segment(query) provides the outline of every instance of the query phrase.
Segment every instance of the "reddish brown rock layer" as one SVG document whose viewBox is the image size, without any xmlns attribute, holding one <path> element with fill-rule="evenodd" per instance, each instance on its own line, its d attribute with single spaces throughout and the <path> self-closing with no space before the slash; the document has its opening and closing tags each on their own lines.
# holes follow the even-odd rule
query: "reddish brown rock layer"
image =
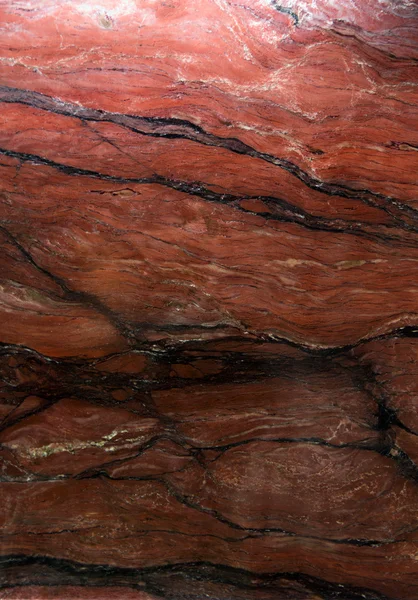
<svg viewBox="0 0 418 600">
<path fill-rule="evenodd" d="M 418 459 L 417 362 L 418 303 L 417 108 L 418 12 L 416 2 L 303 0 L 299 2 L 206 0 L 140 1 L 0 0 L 0 246 L 0 502 L 0 598 L 221 600 L 335 599 L 414 600 L 418 597 Z"/>
</svg>

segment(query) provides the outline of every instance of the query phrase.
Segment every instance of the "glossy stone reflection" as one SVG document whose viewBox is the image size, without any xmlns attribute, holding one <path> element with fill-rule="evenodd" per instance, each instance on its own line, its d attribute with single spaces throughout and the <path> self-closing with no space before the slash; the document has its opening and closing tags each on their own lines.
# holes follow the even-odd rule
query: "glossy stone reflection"
<svg viewBox="0 0 418 600">
<path fill-rule="evenodd" d="M 412 1 L 250 0 L 127 0 L 69 1 L 0 0 L 0 279 L 0 521 L 0 599 L 269 600 L 415 600 L 418 596 L 418 300 L 417 112 L 418 6 Z"/>
</svg>

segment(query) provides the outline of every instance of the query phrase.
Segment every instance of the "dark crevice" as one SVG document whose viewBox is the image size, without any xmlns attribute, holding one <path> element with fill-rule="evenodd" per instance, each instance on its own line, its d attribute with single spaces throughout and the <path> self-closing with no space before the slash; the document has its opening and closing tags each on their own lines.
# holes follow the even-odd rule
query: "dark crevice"
<svg viewBox="0 0 418 600">
<path fill-rule="evenodd" d="M 187 120 L 172 118 L 146 117 L 116 113 L 82 107 L 47 96 L 37 92 L 4 86 L 0 86 L 0 102 L 25 104 L 34 108 L 86 121 L 111 122 L 143 135 L 173 139 L 186 139 L 200 144 L 222 148 L 232 152 L 268 162 L 290 173 L 311 189 L 327 195 L 359 200 L 367 205 L 380 209 L 389 214 L 402 227 L 416 232 L 415 227 L 406 224 L 402 218 L 406 213 L 416 221 L 418 214 L 417 210 L 392 197 L 365 189 L 357 190 L 344 185 L 324 182 L 313 177 L 292 162 L 267 153 L 260 152 L 236 138 L 226 138 L 209 133 L 200 127 Z M 103 175 L 102 177 L 120 183 L 141 183 L 133 178 L 115 178 Z M 78 175 L 87 174 L 84 170 L 67 167 L 71 171 L 65 171 L 65 165 L 61 165 L 62 171 L 68 174 Z M 297 19 L 297 15 L 274 1 L 275 8 Z M 8 156 L 23 157 L 24 153 L 12 153 Z M 58 165 L 53 161 L 49 161 L 49 166 Z"/>
<path fill-rule="evenodd" d="M 389 407 L 384 402 L 380 401 L 378 404 L 378 424 L 377 426 L 380 431 L 386 431 L 390 429 L 397 420 L 396 411 Z"/>
<path fill-rule="evenodd" d="M 388 597 L 368 588 L 360 588 L 337 582 L 330 582 L 302 572 L 289 572 L 259 573 L 204 561 L 178 563 L 137 568 L 84 563 L 46 556 L 30 556 L 17 554 L 0 557 L 0 586 L 4 588 L 34 585 L 43 586 L 75 585 L 82 587 L 119 586 L 132 588 L 156 594 L 168 600 L 181 600 L 177 594 L 181 593 L 182 597 L 197 600 L 209 594 L 194 595 L 193 590 L 197 583 L 215 583 L 232 586 L 238 590 L 271 592 L 271 600 L 277 597 L 284 598 L 281 593 L 289 589 L 289 581 L 301 584 L 305 589 L 301 594 L 309 593 L 325 600 L 390 600 Z M 300 600 L 306 600 L 306 595 L 289 596 Z M 225 595 L 219 597 L 211 596 L 211 600 L 225 600 Z M 181 582 L 174 589 L 170 582 Z"/>
<path fill-rule="evenodd" d="M 147 177 L 138 178 L 117 176 L 71 166 L 32 154 L 12 151 L 4 148 L 0 148 L 0 154 L 18 159 L 20 161 L 49 167 L 69 176 L 83 176 L 126 185 L 133 184 L 151 184 L 160 185 L 183 193 L 201 198 L 206 201 L 231 207 L 243 213 L 260 217 L 267 221 L 274 221 L 298 225 L 307 229 L 332 233 L 348 234 L 385 242 L 389 241 L 403 245 L 416 246 L 416 242 L 391 234 L 375 231 L 373 225 L 366 222 L 348 221 L 341 219 L 329 219 L 325 217 L 316 216 L 279 198 L 272 196 L 257 196 L 225 194 L 214 192 L 201 182 L 190 182 L 170 179 L 157 174 Z M 414 233 L 418 232 L 418 227 L 408 224 L 401 218 L 392 214 L 385 205 L 378 207 L 391 216 L 394 221 L 392 224 L 379 224 L 379 226 L 389 231 L 394 228 Z M 241 206 L 242 201 L 254 200 L 261 201 L 274 212 L 249 210 Z"/>
<path fill-rule="evenodd" d="M 25 260 L 39 272 L 43 274 L 55 283 L 63 291 L 63 298 L 58 296 L 57 299 L 61 301 L 65 300 L 70 303 L 85 305 L 96 310 L 106 318 L 125 339 L 130 340 L 133 336 L 131 328 L 124 323 L 118 315 L 98 298 L 90 293 L 78 291 L 74 291 L 70 289 L 64 279 L 55 275 L 37 263 L 28 250 L 27 251 L 14 235 L 12 235 L 8 229 L 0 224 L 0 230 L 14 247 L 21 253 Z"/>
<path fill-rule="evenodd" d="M 309 539 L 332 543 L 338 545 L 345 545 L 359 547 L 377 547 L 395 544 L 404 542 L 402 539 L 385 539 L 375 540 L 355 538 L 336 538 L 297 533 L 280 527 L 269 527 L 265 528 L 245 526 L 235 522 L 225 516 L 218 510 L 205 507 L 194 500 L 194 496 L 181 493 L 166 477 L 149 475 L 141 476 L 112 477 L 105 471 L 98 471 L 86 478 L 89 479 L 101 479 L 115 482 L 122 481 L 150 481 L 161 484 L 167 491 L 179 504 L 213 518 L 224 525 L 233 530 L 240 531 L 249 535 L 261 536 L 265 535 L 276 534 L 297 538 Z"/>
<path fill-rule="evenodd" d="M 390 406 L 390 398 L 380 384 L 374 370 L 371 365 L 364 363 L 362 364 L 357 364 L 356 369 L 359 375 L 356 379 L 361 389 L 372 397 L 376 404 L 376 410 L 377 420 L 376 429 L 381 432 L 381 445 L 378 450 L 380 454 L 389 458 L 395 462 L 401 476 L 418 484 L 418 465 L 402 450 L 396 445 L 396 435 L 393 428 L 397 426 L 415 435 L 417 435 L 401 422 L 397 415 L 397 411 Z"/>
<path fill-rule="evenodd" d="M 234 336 L 228 335 L 221 338 L 223 342 L 250 343 L 256 347 L 265 343 L 284 345 L 297 349 L 309 356 L 320 358 L 330 358 L 345 354 L 363 345 L 374 341 L 404 338 L 418 338 L 418 325 L 409 325 L 397 328 L 375 336 L 365 336 L 350 344 L 331 346 L 310 345 L 266 332 L 247 331 L 252 335 L 247 337 L 238 335 Z M 156 357 L 170 357 L 175 358 L 183 355 L 182 353 L 195 346 L 198 341 L 202 355 L 205 359 L 205 348 L 211 345 L 213 341 L 198 338 L 184 341 L 167 338 L 166 339 L 150 342 L 143 342 L 139 345 L 130 347 L 129 352 L 136 351 Z M 31 354 L 49 362 L 57 364 L 69 363 L 74 364 L 85 363 L 78 356 L 71 356 L 60 358 L 50 357 L 27 346 L 0 342 L 0 355 L 24 353 Z M 100 362 L 109 359 L 107 358 L 125 354 L 111 354 L 100 357 Z M 188 331 L 188 325 L 182 325 L 178 328 L 179 332 Z M 229 352 L 227 355 L 241 357 L 246 353 L 235 353 Z M 161 327 L 160 331 L 169 330 L 170 324 Z M 191 326 L 192 331 L 200 328 L 198 326 Z M 71 292 L 76 295 L 83 292 Z M 202 328 L 207 331 L 207 326 Z M 142 329 L 138 325 L 138 330 Z"/>
</svg>

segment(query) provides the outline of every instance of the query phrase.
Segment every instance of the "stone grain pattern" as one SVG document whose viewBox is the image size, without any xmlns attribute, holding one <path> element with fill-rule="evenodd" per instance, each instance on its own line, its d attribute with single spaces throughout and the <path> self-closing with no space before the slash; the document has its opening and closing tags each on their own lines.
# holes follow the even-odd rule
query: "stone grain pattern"
<svg viewBox="0 0 418 600">
<path fill-rule="evenodd" d="M 0 599 L 267 600 L 417 600 L 418 589 L 418 5 L 414 0 L 193 0 L 0 0 L 0 543 Z"/>
</svg>

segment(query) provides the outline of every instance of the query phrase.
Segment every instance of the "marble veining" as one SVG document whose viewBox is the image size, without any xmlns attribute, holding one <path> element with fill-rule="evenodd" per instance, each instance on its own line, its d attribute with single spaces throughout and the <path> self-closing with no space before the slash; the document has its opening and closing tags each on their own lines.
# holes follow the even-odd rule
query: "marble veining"
<svg viewBox="0 0 418 600">
<path fill-rule="evenodd" d="M 0 0 L 0 544 L 0 598 L 20 600 L 62 599 L 122 600 L 416 600 L 418 596 L 418 2 L 412 0 L 123 0 Z"/>
</svg>

